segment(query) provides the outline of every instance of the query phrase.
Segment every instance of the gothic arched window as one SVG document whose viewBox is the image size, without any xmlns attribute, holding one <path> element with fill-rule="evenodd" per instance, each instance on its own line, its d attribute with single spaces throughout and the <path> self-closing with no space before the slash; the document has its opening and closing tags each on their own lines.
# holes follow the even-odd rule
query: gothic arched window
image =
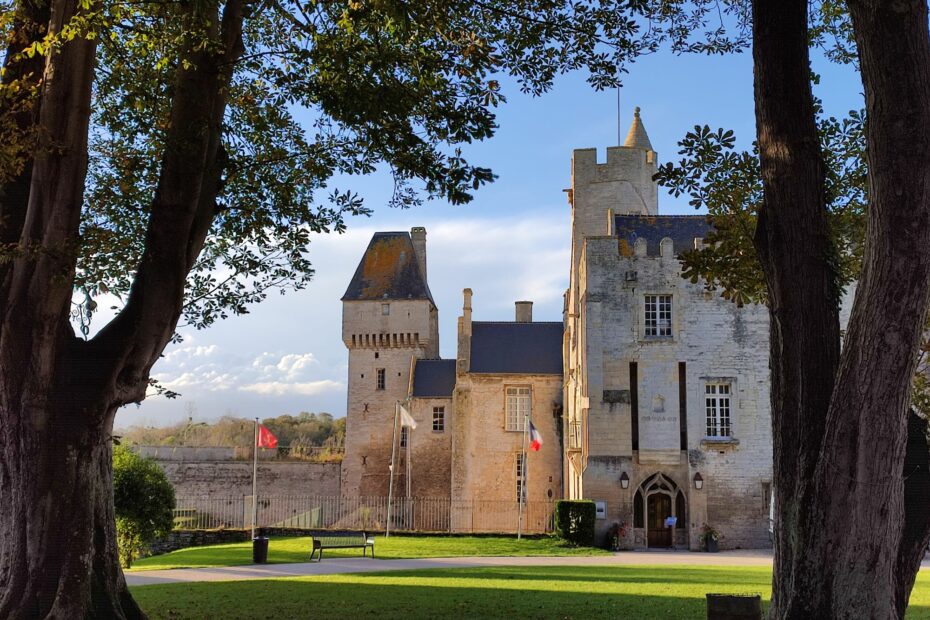
<svg viewBox="0 0 930 620">
<path fill-rule="evenodd" d="M 642 493 L 638 491 L 634 494 L 633 511 L 634 528 L 643 528 L 645 520 L 644 509 L 644 503 Z"/>
</svg>

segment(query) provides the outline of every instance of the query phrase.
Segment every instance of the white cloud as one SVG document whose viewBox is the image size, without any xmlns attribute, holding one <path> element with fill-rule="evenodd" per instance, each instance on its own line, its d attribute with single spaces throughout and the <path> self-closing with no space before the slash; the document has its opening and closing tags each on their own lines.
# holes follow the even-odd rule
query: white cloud
<svg viewBox="0 0 930 620">
<path fill-rule="evenodd" d="M 253 392 L 258 394 L 278 396 L 290 394 L 303 395 L 317 395 L 328 392 L 340 390 L 344 389 L 345 384 L 341 382 L 329 380 L 319 380 L 321 381 L 287 383 L 283 382 L 261 382 L 240 386 L 238 389 L 242 391 Z"/>
</svg>

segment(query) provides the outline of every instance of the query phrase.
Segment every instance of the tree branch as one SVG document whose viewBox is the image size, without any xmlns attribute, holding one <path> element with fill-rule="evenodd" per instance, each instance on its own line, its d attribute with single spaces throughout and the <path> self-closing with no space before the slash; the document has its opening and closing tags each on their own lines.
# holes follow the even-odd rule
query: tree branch
<svg viewBox="0 0 930 620">
<path fill-rule="evenodd" d="M 197 44 L 196 36 L 179 64 L 164 157 L 148 226 L 145 249 L 125 307 L 93 340 L 112 345 L 120 359 L 118 385 L 121 402 L 134 402 L 143 399 L 149 372 L 173 334 L 181 312 L 187 276 L 202 248 L 216 212 L 216 202 L 226 165 L 226 156 L 221 144 L 222 124 L 235 59 L 242 54 L 243 0 L 231 0 L 225 4 L 221 21 L 193 6 L 189 18 L 192 27 L 205 27 L 208 35 L 219 42 L 219 52 Z"/>
</svg>

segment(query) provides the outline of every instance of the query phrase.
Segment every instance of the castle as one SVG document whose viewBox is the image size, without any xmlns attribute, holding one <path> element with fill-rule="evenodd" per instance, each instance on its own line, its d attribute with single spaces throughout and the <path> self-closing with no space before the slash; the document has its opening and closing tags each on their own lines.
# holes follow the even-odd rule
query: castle
<svg viewBox="0 0 930 620">
<path fill-rule="evenodd" d="M 343 340 L 349 352 L 346 454 L 342 472 L 343 495 L 387 496 L 392 449 L 400 448 L 393 483 L 396 492 L 408 497 L 464 499 L 514 504 L 522 493 L 527 502 L 585 498 L 596 502 L 599 537 L 615 523 L 626 524 L 625 547 L 700 548 L 705 525 L 721 533 L 721 547 L 769 547 L 768 518 L 771 498 L 772 450 L 769 398 L 768 312 L 758 304 L 740 307 L 681 277 L 680 252 L 700 246 L 709 228 L 704 216 L 663 216 L 658 214 L 657 159 L 637 110 L 623 146 L 607 148 L 606 163 L 598 163 L 596 149 L 574 150 L 568 199 L 571 206 L 571 264 L 562 322 L 534 322 L 531 301 L 517 301 L 513 321 L 472 321 L 472 291 L 466 288 L 458 326 L 457 359 L 439 359 L 438 314 L 427 281 L 426 230 L 375 233 L 343 298 Z M 528 420 L 544 438 L 539 452 L 523 452 Z M 418 430 L 394 427 L 397 404 L 412 414 Z"/>
</svg>

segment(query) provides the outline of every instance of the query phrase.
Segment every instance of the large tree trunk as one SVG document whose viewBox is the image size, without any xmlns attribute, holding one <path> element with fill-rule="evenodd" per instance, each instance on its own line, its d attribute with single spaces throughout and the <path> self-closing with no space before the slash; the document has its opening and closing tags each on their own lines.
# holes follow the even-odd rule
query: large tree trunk
<svg viewBox="0 0 930 620">
<path fill-rule="evenodd" d="M 778 618 L 890 618 L 902 616 L 930 531 L 926 502 L 928 497 L 926 422 L 915 418 L 908 425 L 908 398 L 930 294 L 930 48 L 926 2 L 850 2 L 866 96 L 870 194 L 869 226 L 863 268 L 841 358 L 832 255 L 823 200 L 823 182 L 808 74 L 806 1 L 754 1 L 754 54 L 757 127 L 765 193 L 756 242 L 770 294 L 772 325 L 772 397 L 775 446 L 776 547 L 771 616 Z"/>
<path fill-rule="evenodd" d="M 3 478 L 0 499 L 4 505 L 0 534 L 5 542 L 0 559 L 0 577 L 4 582 L 4 595 L 0 602 L 0 618 L 140 618 L 145 617 L 130 596 L 118 562 L 112 495 L 112 458 L 110 440 L 113 411 L 90 415 L 88 409 L 74 402 L 66 403 L 49 400 L 45 411 L 23 410 L 7 418 L 14 423 L 5 426 L 2 447 Z M 56 393 L 76 396 L 80 392 L 75 389 L 55 389 Z M 23 403 L 36 399 L 36 395 L 24 395 Z"/>
<path fill-rule="evenodd" d="M 809 600 L 803 576 L 820 568 L 813 566 L 806 550 L 813 536 L 807 515 L 816 499 L 813 481 L 839 356 L 840 337 L 837 304 L 836 275 L 830 257 L 830 240 L 824 194 L 824 175 L 808 71 L 807 0 L 756 0 L 753 5 L 754 73 L 757 131 L 764 185 L 764 203 L 760 212 L 755 242 L 765 274 L 770 302 L 772 399 L 775 499 L 775 566 L 772 610 L 775 617 L 807 617 Z"/>
<path fill-rule="evenodd" d="M 0 276 L 0 536 L 0 618 L 135 618 L 144 616 L 130 596 L 118 562 L 113 504 L 111 436 L 114 415 L 119 406 L 144 399 L 150 370 L 171 337 L 181 311 L 186 277 L 208 234 L 223 173 L 222 124 L 233 67 L 242 50 L 243 2 L 228 0 L 221 17 L 212 3 L 183 2 L 186 17 L 198 29 L 178 65 L 169 130 L 143 256 L 125 309 L 90 342 L 76 338 L 68 321 L 87 161 L 87 137 L 96 40 L 77 37 L 47 59 L 44 71 L 28 200 L 23 214 L 17 259 Z M 50 31 L 57 32 L 80 10 L 79 0 L 53 0 Z M 219 45 L 201 45 L 203 28 Z"/>
</svg>

